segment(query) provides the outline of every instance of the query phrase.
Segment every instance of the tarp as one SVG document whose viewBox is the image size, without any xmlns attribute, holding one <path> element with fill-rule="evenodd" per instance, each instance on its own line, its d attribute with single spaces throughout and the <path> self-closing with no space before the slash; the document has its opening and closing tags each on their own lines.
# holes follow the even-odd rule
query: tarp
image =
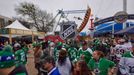
<svg viewBox="0 0 134 75">
<path fill-rule="evenodd" d="M 4 28 L 18 29 L 25 30 L 29 30 L 30 32 L 30 29 L 29 29 L 24 26 L 17 20 L 16 21 L 9 25 Z"/>
<path fill-rule="evenodd" d="M 131 26 L 127 28 L 119 31 L 114 34 L 134 34 L 134 26 Z"/>
</svg>

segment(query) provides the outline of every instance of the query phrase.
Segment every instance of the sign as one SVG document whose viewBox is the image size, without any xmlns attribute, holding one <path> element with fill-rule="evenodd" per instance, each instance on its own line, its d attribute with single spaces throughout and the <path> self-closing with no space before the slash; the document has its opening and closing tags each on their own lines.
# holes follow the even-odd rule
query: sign
<svg viewBox="0 0 134 75">
<path fill-rule="evenodd" d="M 134 21 L 134 14 L 129 14 L 128 17 L 128 19 L 133 19 Z"/>
<path fill-rule="evenodd" d="M 32 31 L 24 30 L 14 29 L 10 29 L 11 31 L 10 32 L 11 34 L 24 35 L 32 35 Z"/>
<path fill-rule="evenodd" d="M 1 30 L 0 28 L 0 34 L 8 34 L 9 33 L 9 29 L 2 28 Z"/>
<path fill-rule="evenodd" d="M 10 29 L 10 33 L 8 34 L 16 34 L 16 29 Z"/>
<path fill-rule="evenodd" d="M 67 21 L 69 22 L 64 22 L 60 23 L 61 27 L 60 36 L 62 39 L 68 39 L 75 38 L 75 37 L 77 33 L 77 27 L 76 23 L 72 21 Z"/>
<path fill-rule="evenodd" d="M 23 33 L 25 35 L 32 35 L 32 31 L 30 31 L 24 30 Z"/>
<path fill-rule="evenodd" d="M 114 17 L 114 21 L 117 23 L 125 23 L 123 22 L 127 21 L 128 17 L 128 14 L 126 12 L 122 11 L 118 12 L 117 12 Z"/>
<path fill-rule="evenodd" d="M 18 34 L 23 35 L 23 33 L 24 35 L 23 30 L 20 30 L 16 29 L 16 33 L 14 34 Z"/>
</svg>

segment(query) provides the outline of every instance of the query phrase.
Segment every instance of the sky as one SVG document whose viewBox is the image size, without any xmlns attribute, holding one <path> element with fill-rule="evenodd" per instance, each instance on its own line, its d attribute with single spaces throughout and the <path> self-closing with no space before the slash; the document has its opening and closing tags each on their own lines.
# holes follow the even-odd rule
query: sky
<svg viewBox="0 0 134 75">
<path fill-rule="evenodd" d="M 113 16 L 116 12 L 124 10 L 123 9 L 123 0 L 0 0 L 0 15 L 6 16 L 7 17 L 11 17 L 9 18 L 13 17 L 18 16 L 15 11 L 14 8 L 22 2 L 29 2 L 33 3 L 43 10 L 45 10 L 51 13 L 53 13 L 53 15 L 56 15 L 57 14 L 57 10 L 59 9 L 68 10 L 83 10 L 87 9 L 87 5 L 92 9 L 92 13 L 94 17 L 96 16 L 100 18 L 104 18 L 108 17 Z M 134 6 L 134 0 L 127 0 L 127 13 L 132 14 L 134 13 L 134 9 L 133 4 Z M 82 14 L 71 14 L 67 17 L 71 20 L 72 20 L 76 21 L 77 24 L 80 24 L 81 22 L 82 21 L 77 21 L 72 17 L 75 17 L 73 16 L 84 18 L 84 13 Z"/>
</svg>

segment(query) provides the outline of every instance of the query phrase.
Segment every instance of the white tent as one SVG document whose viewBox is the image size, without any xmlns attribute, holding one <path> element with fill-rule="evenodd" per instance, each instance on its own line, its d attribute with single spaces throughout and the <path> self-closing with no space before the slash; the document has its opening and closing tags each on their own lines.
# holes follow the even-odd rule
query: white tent
<svg viewBox="0 0 134 75">
<path fill-rule="evenodd" d="M 17 20 L 15 21 L 11 24 L 5 27 L 5 28 L 9 29 L 9 35 L 7 36 L 7 34 L 4 34 L 1 36 L 9 37 L 10 43 L 12 43 L 12 38 L 15 37 L 25 35 L 32 35 L 32 41 L 34 36 L 33 37 L 33 33 L 32 30 L 29 29 L 24 26 Z"/>
<path fill-rule="evenodd" d="M 12 43 L 12 37 L 20 36 L 25 35 L 32 35 L 32 42 L 34 39 L 34 35 L 42 35 L 46 33 L 42 32 L 39 32 L 31 30 L 22 25 L 17 19 L 16 21 L 15 21 L 11 24 L 5 27 L 7 30 L 8 28 L 8 32 L 10 43 Z M 0 36 L 4 36 L 8 37 L 7 34 L 4 34 L 0 35 Z"/>
<path fill-rule="evenodd" d="M 4 28 L 18 29 L 25 30 L 31 30 L 29 29 L 24 26 L 17 20 L 16 21 L 9 25 Z"/>
</svg>

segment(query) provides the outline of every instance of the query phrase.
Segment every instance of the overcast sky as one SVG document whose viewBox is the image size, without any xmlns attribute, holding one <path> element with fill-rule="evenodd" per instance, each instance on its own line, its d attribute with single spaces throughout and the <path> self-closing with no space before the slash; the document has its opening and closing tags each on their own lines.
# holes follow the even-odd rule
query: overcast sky
<svg viewBox="0 0 134 75">
<path fill-rule="evenodd" d="M 124 10 L 123 9 L 123 0 L 0 0 L 0 15 L 7 16 L 5 17 L 10 17 L 17 16 L 14 10 L 14 9 L 17 4 L 18 6 L 20 2 L 25 2 L 23 1 L 30 2 L 31 2 L 39 6 L 41 9 L 46 10 L 54 15 L 56 14 L 58 9 L 69 10 L 82 10 L 87 8 L 87 4 L 88 5 L 91 7 L 93 15 L 96 16 L 103 18 L 111 16 L 115 14 L 116 12 Z M 134 12 L 134 0 L 127 0 L 127 12 L 131 14 L 133 14 Z M 84 17 L 84 14 L 79 14 L 75 15 L 73 14 L 70 16 L 68 17 L 72 17 L 76 15 L 76 16 L 83 15 L 82 17 Z"/>
</svg>

